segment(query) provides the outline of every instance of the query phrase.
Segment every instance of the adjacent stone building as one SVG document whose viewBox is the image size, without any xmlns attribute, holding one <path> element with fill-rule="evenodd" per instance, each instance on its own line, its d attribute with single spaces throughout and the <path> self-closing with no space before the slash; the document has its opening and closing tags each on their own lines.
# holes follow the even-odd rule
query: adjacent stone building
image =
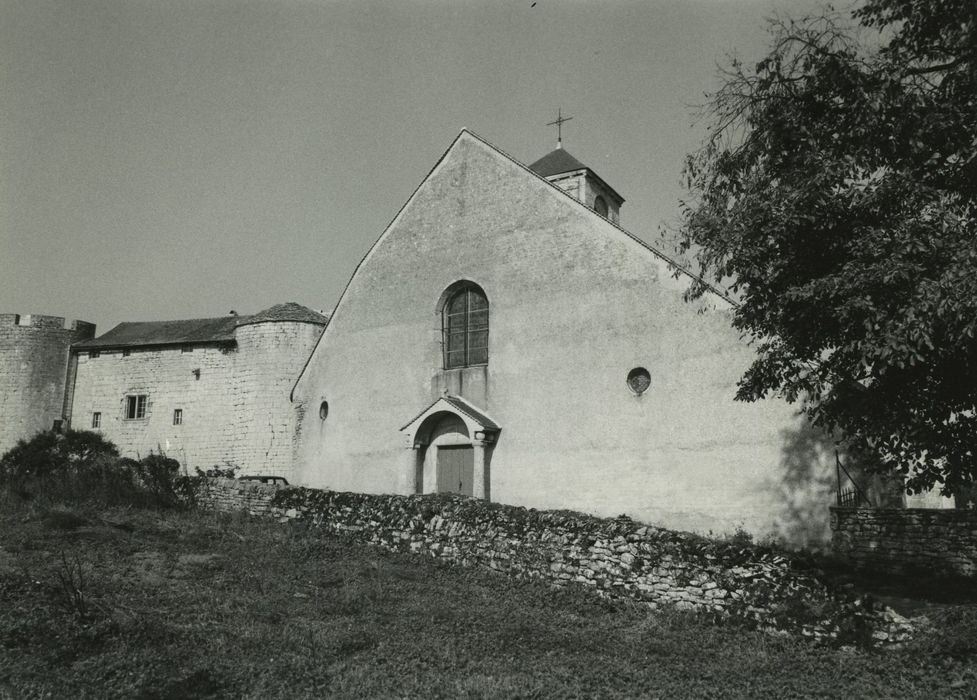
<svg viewBox="0 0 977 700">
<path fill-rule="evenodd" d="M 289 390 L 327 322 L 327 316 L 293 303 L 276 305 L 255 315 L 157 322 L 122 323 L 100 337 L 77 343 L 72 349 L 72 365 L 76 368 L 69 417 L 73 428 L 98 430 L 118 446 L 122 454 L 136 458 L 155 451 L 176 458 L 187 468 L 239 467 L 241 472 L 292 476 L 297 415 L 289 402 Z"/>
<path fill-rule="evenodd" d="M 19 439 L 27 438 L 42 430 L 50 429 L 62 421 L 66 400 L 65 392 L 70 345 L 94 337 L 95 325 L 84 321 L 70 320 L 61 317 L 32 314 L 0 314 L 0 455 L 14 446 Z"/>
<path fill-rule="evenodd" d="M 740 527 L 759 535 L 790 530 L 784 519 L 801 512 L 799 493 L 815 487 L 821 520 L 826 520 L 827 465 L 805 461 L 804 475 L 785 467 L 803 429 L 791 407 L 774 399 L 749 405 L 733 401 L 737 383 L 753 354 L 729 324 L 733 302 L 715 290 L 693 305 L 682 300 L 689 275 L 617 224 L 623 198 L 586 166 L 559 148 L 528 168 L 468 131 L 463 130 L 359 264 L 292 393 L 301 418 L 297 479 L 308 485 L 372 493 L 458 492 L 511 504 L 628 516 L 674 528 L 721 533 Z"/>
</svg>

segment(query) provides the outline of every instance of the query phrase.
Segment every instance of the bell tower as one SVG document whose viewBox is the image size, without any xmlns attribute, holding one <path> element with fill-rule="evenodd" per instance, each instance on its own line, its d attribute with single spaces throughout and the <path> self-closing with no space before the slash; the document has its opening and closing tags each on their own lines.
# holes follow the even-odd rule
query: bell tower
<svg viewBox="0 0 977 700">
<path fill-rule="evenodd" d="M 614 223 L 618 223 L 620 208 L 625 200 L 593 171 L 564 149 L 562 143 L 562 125 L 573 117 L 563 117 L 560 110 L 557 120 L 548 124 L 558 126 L 557 148 L 529 165 L 529 169 L 566 192 L 602 216 Z"/>
</svg>

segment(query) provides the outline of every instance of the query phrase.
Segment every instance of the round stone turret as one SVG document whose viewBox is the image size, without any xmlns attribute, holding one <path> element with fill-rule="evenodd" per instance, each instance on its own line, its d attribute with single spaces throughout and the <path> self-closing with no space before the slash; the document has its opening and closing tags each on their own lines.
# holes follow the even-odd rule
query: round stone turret
<svg viewBox="0 0 977 700">
<path fill-rule="evenodd" d="M 0 314 L 0 456 L 14 446 L 19 439 L 26 439 L 41 431 L 49 429 L 65 418 L 65 406 L 70 403 L 70 397 L 66 397 L 66 385 L 69 390 L 74 380 L 69 374 L 69 349 L 72 344 L 94 337 L 96 325 L 82 321 L 67 321 L 62 317 L 27 314 Z"/>
</svg>

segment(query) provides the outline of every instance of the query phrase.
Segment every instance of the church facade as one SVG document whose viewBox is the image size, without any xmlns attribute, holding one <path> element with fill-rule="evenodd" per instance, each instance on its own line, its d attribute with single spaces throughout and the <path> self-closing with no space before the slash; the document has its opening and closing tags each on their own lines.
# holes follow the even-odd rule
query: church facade
<svg viewBox="0 0 977 700">
<path fill-rule="evenodd" d="M 291 393 L 301 419 L 296 460 L 297 480 L 312 486 L 375 493 L 456 492 L 511 504 L 579 510 L 606 516 L 621 515 L 678 529 L 720 533 L 740 528 L 761 535 L 776 532 L 785 511 L 785 455 L 802 427 L 791 406 L 775 400 L 746 404 L 733 401 L 737 382 L 753 355 L 729 324 L 733 302 L 716 291 L 691 304 L 682 299 L 689 280 L 667 258 L 617 225 L 623 199 L 591 170 L 561 149 L 526 167 L 467 130 L 462 131 L 358 265 Z"/>
</svg>

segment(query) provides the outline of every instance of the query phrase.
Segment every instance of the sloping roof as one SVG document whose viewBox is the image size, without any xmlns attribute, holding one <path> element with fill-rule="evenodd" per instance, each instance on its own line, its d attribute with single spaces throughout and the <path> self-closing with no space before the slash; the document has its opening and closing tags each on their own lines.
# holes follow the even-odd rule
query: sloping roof
<svg viewBox="0 0 977 700">
<path fill-rule="evenodd" d="M 504 151 L 493 145 L 467 128 L 463 128 L 423 178 L 357 264 L 348 280 L 333 311 L 333 316 L 338 311 L 353 281 L 374 250 L 394 226 L 417 194 L 462 139 L 471 138 L 493 152 L 545 183 L 557 193 L 585 209 L 594 216 L 600 216 L 584 204 L 548 180 L 542 175 Z M 718 288 L 626 229 L 617 223 L 601 217 L 604 222 L 665 263 L 678 275 L 684 275 L 704 285 L 707 290 L 734 307 L 740 304 Z M 328 326 L 309 355 L 293 385 L 289 395 L 290 401 L 294 399 L 296 389 L 304 377 L 318 350 L 322 340 L 329 331 Z M 546 156 L 532 164 L 537 167 Z"/>
<path fill-rule="evenodd" d="M 324 325 L 328 322 L 329 316 L 315 311 L 294 302 L 289 302 L 276 305 L 250 316 L 240 317 L 237 326 L 266 322 L 301 322 Z"/>
<path fill-rule="evenodd" d="M 564 149 L 558 148 L 547 154 L 542 157 L 528 166 L 530 170 L 543 177 L 548 177 L 550 176 L 589 168 Z"/>
<path fill-rule="evenodd" d="M 501 429 L 498 424 L 462 397 L 454 395 L 445 395 L 438 398 L 399 430 L 404 431 L 409 431 L 413 434 L 430 415 L 448 409 L 452 409 L 475 424 L 479 430 L 497 431 Z"/>
<path fill-rule="evenodd" d="M 486 429 L 491 430 L 499 430 L 501 427 L 490 418 L 461 397 L 451 395 L 443 396 L 445 401 Z"/>
<path fill-rule="evenodd" d="M 585 165 L 561 147 L 556 149 L 529 165 L 528 169 L 541 177 L 546 178 L 557 175 L 585 170 L 593 179 L 597 180 L 618 203 L 618 205 L 623 204 L 624 198 L 611 187 L 591 168 Z"/>
<path fill-rule="evenodd" d="M 80 349 L 194 343 L 229 341 L 234 339 L 234 331 L 241 317 L 235 316 L 225 316 L 217 318 L 144 322 L 123 322 L 99 337 L 78 343 L 73 346 Z"/>
<path fill-rule="evenodd" d="M 142 322 L 123 322 L 99 337 L 74 344 L 75 349 L 89 349 L 225 342 L 234 340 L 236 327 L 250 324 L 266 322 L 301 322 L 326 325 L 328 317 L 298 304 L 290 302 L 271 307 L 253 315 L 231 315 L 215 318 Z"/>
</svg>

